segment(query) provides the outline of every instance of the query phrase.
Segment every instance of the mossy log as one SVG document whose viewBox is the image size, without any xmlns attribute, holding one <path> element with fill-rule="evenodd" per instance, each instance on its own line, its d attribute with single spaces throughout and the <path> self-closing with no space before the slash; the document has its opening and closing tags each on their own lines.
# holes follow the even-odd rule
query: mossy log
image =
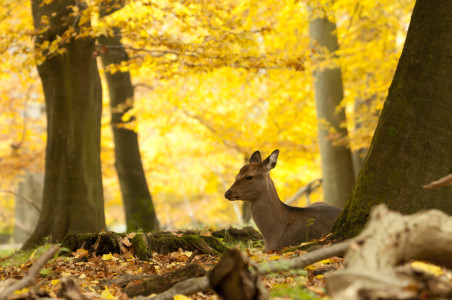
<svg viewBox="0 0 452 300">
<path fill-rule="evenodd" d="M 133 297 L 141 295 L 149 295 L 155 293 L 160 293 L 167 290 L 173 286 L 177 283 L 191 278 L 203 276 L 207 273 L 202 267 L 195 263 L 191 263 L 181 268 L 165 274 L 161 275 L 160 276 L 156 275 L 151 278 L 144 280 L 143 282 L 131 285 L 123 289 L 123 290 L 129 297 Z"/>
<path fill-rule="evenodd" d="M 170 234 L 163 234 L 137 233 L 131 240 L 133 250 L 135 255 L 142 260 L 148 261 L 154 252 L 165 254 L 176 251 L 180 248 L 187 251 L 193 251 L 197 250 L 201 254 L 206 254 L 219 256 L 229 249 L 222 242 L 211 236 L 191 235 L 177 236 Z M 107 232 L 108 233 L 84 234 L 71 234 L 66 236 L 61 246 L 67 248 L 71 251 L 75 251 L 80 248 L 84 248 L 91 253 L 95 252 L 97 256 L 110 253 L 120 253 L 125 247 L 121 240 L 127 235 L 123 233 Z"/>
</svg>

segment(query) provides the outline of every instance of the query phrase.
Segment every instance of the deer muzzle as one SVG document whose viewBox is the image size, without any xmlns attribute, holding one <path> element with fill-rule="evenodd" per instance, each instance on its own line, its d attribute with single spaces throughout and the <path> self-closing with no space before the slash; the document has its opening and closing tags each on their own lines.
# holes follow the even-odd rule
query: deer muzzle
<svg viewBox="0 0 452 300">
<path fill-rule="evenodd" d="M 225 195 L 224 193 L 225 198 L 231 201 L 233 200 L 237 200 L 238 198 L 237 196 L 233 196 L 232 192 L 233 191 L 229 190 L 227 191 L 226 191 Z"/>
</svg>

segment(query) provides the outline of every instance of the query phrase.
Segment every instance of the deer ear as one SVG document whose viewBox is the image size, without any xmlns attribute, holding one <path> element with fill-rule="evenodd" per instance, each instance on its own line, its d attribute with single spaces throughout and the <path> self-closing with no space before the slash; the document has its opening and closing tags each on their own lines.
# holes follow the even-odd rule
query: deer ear
<svg viewBox="0 0 452 300">
<path fill-rule="evenodd" d="M 269 171 L 275 167 L 276 166 L 279 153 L 279 150 L 274 150 L 262 163 L 263 167 L 268 171 Z"/>
<path fill-rule="evenodd" d="M 251 156 L 249 160 L 249 163 L 260 163 L 262 161 L 260 152 L 259 151 L 255 151 Z"/>
</svg>

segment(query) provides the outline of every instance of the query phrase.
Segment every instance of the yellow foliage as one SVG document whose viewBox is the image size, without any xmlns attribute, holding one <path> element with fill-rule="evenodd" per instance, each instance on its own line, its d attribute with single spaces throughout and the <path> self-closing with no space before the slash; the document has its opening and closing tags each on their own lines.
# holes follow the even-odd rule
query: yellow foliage
<svg viewBox="0 0 452 300">
<path fill-rule="evenodd" d="M 306 183 L 321 176 L 317 140 L 317 124 L 312 86 L 313 56 L 307 32 L 310 15 L 326 15 L 336 21 L 339 44 L 338 59 L 324 61 L 320 67 L 341 66 L 344 86 L 344 106 L 347 110 L 350 139 L 337 142 L 350 142 L 353 149 L 368 147 L 400 54 L 414 1 L 365 0 L 357 2 L 348 0 L 294 1 L 199 1 L 139 0 L 127 1 L 124 7 L 103 18 L 98 17 L 100 0 L 87 0 L 88 8 L 82 11 L 72 6 L 72 14 L 82 22 L 79 34 L 72 27 L 52 41 L 33 46 L 33 38 L 37 33 L 33 27 L 29 1 L 0 0 L 0 49 L 2 72 L 0 76 L 0 101 L 2 126 L 0 130 L 0 189 L 14 189 L 23 171 L 42 171 L 45 148 L 45 121 L 42 115 L 35 118 L 24 114 L 24 108 L 43 105 L 42 93 L 35 66 L 51 55 L 62 55 L 66 42 L 75 37 L 113 35 L 113 27 L 119 28 L 123 37 L 122 41 L 131 58 L 130 62 L 106 68 L 113 73 L 130 71 L 135 85 L 135 106 L 124 118 L 138 117 L 126 127 L 138 132 L 145 171 L 160 221 L 165 226 L 184 226 L 195 223 L 234 223 L 236 219 L 231 203 L 224 199 L 223 194 L 246 159 L 257 149 L 265 155 L 278 148 L 282 152 L 277 167 L 272 174 L 281 199 L 287 199 Z M 108 225 L 123 221 L 119 187 L 114 168 L 114 146 L 110 126 L 108 92 L 103 81 L 104 93 L 101 154 Z M 0 211 L 0 228 L 12 225 L 11 213 Z M 0 204 L 11 212 L 13 208 L 11 195 L 0 194 Z M 49 26 L 51 15 L 42 19 L 42 26 Z M 314 201 L 321 199 L 321 190 L 310 197 Z M 113 49 L 99 47 L 94 55 Z M 313 7 L 313 14 L 308 13 L 308 6 Z"/>
</svg>

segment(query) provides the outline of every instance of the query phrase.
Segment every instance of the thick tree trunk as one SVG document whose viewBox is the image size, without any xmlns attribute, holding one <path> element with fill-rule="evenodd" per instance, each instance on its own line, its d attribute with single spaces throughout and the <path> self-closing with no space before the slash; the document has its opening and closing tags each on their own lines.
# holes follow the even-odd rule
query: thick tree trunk
<svg viewBox="0 0 452 300">
<path fill-rule="evenodd" d="M 450 46 L 452 42 L 452 2 L 447 0 L 430 1 L 418 0 L 414 8 L 404 48 L 367 157 L 355 187 L 345 209 L 336 222 L 333 230 L 336 236 L 347 238 L 356 235 L 364 226 L 372 206 L 379 203 L 386 203 L 389 208 L 404 213 L 413 213 L 423 209 L 436 208 L 452 214 L 452 189 L 424 190 L 421 186 L 449 173 L 452 163 L 452 59 Z"/>
<path fill-rule="evenodd" d="M 105 222 L 100 160 L 100 123 L 102 104 L 101 85 L 96 60 L 93 56 L 95 42 L 90 36 L 82 38 L 68 38 L 60 47 L 65 50 L 62 54 L 44 52 L 45 60 L 37 66 L 41 79 L 46 103 L 47 125 L 47 140 L 43 204 L 39 220 L 36 229 L 24 245 L 25 248 L 41 243 L 45 237 L 50 237 L 53 242 L 61 241 L 67 233 L 98 232 L 106 228 Z M 72 15 L 73 11 L 68 5 L 77 6 L 78 1 L 54 1 L 47 5 L 42 5 L 42 0 L 32 0 L 32 10 L 35 29 L 45 31 L 37 36 L 35 42 L 36 46 L 47 42 L 51 43 L 59 36 L 64 36 L 64 32 L 72 26 L 75 32 L 79 30 L 77 20 Z M 45 15 L 50 20 L 49 27 L 44 27 L 40 22 Z"/>
<path fill-rule="evenodd" d="M 319 144 L 321 157 L 322 177 L 324 201 L 337 206 L 343 207 L 353 187 L 355 180 L 350 148 L 343 145 L 335 145 L 330 136 L 330 130 L 333 129 L 336 134 L 341 137 L 347 137 L 348 133 L 346 127 L 344 126 L 346 118 L 344 108 L 338 108 L 343 97 L 343 90 L 341 72 L 340 67 L 332 67 L 328 68 L 314 70 L 314 84 L 318 123 L 319 125 Z M 336 33 L 335 35 L 336 26 L 325 17 L 312 19 L 309 24 L 309 33 L 315 52 L 322 54 L 318 56 L 315 54 L 314 59 L 321 60 L 320 56 L 329 55 L 333 54 L 338 48 L 338 43 Z M 324 50 L 326 47 L 327 53 Z"/>
<path fill-rule="evenodd" d="M 131 232 L 140 229 L 144 231 L 155 231 L 159 229 L 159 224 L 145 176 L 140 153 L 137 133 L 135 131 L 122 127 L 124 114 L 133 107 L 134 90 L 132 85 L 130 73 L 128 71 L 124 72 L 119 71 L 113 74 L 107 71 L 105 74 L 107 80 L 110 97 L 111 119 L 111 123 L 115 145 L 115 164 L 119 180 L 126 217 L 127 231 Z M 118 28 L 114 28 L 115 35 L 110 37 L 102 36 L 99 39 L 100 44 L 105 45 L 104 50 L 101 55 L 102 62 L 105 68 L 111 64 L 118 65 L 129 60 L 129 58 L 121 42 L 121 36 Z M 122 6 L 119 5 L 113 6 L 117 1 L 107 2 L 101 11 L 101 16 L 108 14 Z M 109 12 L 108 7 L 112 7 Z"/>
</svg>

